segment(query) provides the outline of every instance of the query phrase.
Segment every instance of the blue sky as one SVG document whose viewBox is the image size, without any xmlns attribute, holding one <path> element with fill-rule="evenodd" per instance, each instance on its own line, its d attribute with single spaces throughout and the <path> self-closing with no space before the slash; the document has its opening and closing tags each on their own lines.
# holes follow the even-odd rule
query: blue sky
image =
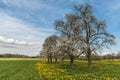
<svg viewBox="0 0 120 80">
<path fill-rule="evenodd" d="M 14 53 L 19 54 L 17 53 L 28 55 L 37 55 L 42 48 L 42 45 L 46 37 L 52 34 L 55 34 L 54 26 L 53 24 L 55 19 L 60 19 L 64 18 L 65 13 L 66 14 L 74 11 L 74 5 L 83 3 L 88 2 L 90 2 L 93 7 L 94 14 L 95 14 L 97 18 L 105 20 L 107 25 L 107 30 L 113 34 L 115 35 L 117 44 L 116 46 L 112 46 L 110 50 L 106 49 L 102 52 L 107 53 L 117 52 L 120 51 L 120 42 L 119 44 L 120 38 L 120 31 L 119 33 L 120 27 L 119 28 L 120 22 L 120 0 L 0 0 L 0 54 L 5 53 Z"/>
</svg>

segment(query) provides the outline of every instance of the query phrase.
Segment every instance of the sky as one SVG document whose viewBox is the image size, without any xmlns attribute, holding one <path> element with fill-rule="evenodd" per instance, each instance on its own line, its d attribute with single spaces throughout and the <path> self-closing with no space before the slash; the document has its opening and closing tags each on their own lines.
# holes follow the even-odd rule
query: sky
<svg viewBox="0 0 120 80">
<path fill-rule="evenodd" d="M 69 13 L 74 12 L 74 5 L 82 4 L 88 2 L 92 5 L 94 13 L 95 16 L 99 19 L 105 20 L 107 26 L 107 30 L 111 33 L 115 35 L 116 39 L 116 45 L 111 47 L 111 49 L 106 49 L 102 52 L 105 53 L 116 53 L 120 51 L 120 42 L 119 44 L 120 38 L 120 0 L 0 0 L 0 54 L 8 53 L 19 54 L 27 55 L 32 56 L 38 55 L 41 49 L 42 49 L 42 45 L 44 42 L 45 38 L 53 34 L 56 34 L 56 31 L 54 29 L 54 21 L 58 19 L 63 19 L 65 15 L 65 14 Z"/>
</svg>

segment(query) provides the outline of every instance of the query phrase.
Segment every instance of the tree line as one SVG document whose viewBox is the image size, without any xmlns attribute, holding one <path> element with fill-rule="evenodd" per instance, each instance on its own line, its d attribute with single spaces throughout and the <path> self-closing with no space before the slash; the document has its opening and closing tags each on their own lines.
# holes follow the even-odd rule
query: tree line
<svg viewBox="0 0 120 80">
<path fill-rule="evenodd" d="M 54 58 L 56 63 L 58 61 L 56 60 L 60 58 L 63 59 L 66 57 L 68 57 L 70 60 L 70 66 L 72 66 L 75 58 L 80 56 L 81 55 L 85 55 L 86 59 L 87 57 L 88 64 L 88 68 L 91 69 L 92 67 L 92 55 L 100 53 L 101 50 L 105 48 L 107 48 L 112 45 L 115 45 L 115 39 L 114 35 L 113 35 L 106 30 L 106 24 L 104 20 L 100 20 L 94 15 L 92 6 L 89 3 L 77 5 L 73 8 L 76 10 L 72 13 L 67 13 L 63 19 L 55 20 L 54 24 L 55 28 L 55 30 L 59 33 L 55 35 L 52 35 L 46 38 L 44 42 L 42 51 L 40 52 L 46 54 L 47 58 L 48 58 L 48 62 L 52 62 L 53 57 Z"/>
<path fill-rule="evenodd" d="M 0 54 L 0 58 L 30 58 L 30 56 L 17 54 L 6 53 L 4 54 Z"/>
</svg>

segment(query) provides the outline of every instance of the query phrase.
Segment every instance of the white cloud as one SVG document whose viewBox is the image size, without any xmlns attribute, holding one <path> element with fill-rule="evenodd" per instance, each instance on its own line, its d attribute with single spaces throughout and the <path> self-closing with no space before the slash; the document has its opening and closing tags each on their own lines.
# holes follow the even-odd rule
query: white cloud
<svg viewBox="0 0 120 80">
<path fill-rule="evenodd" d="M 27 45 L 29 44 L 25 41 L 19 41 L 12 38 L 7 38 L 3 36 L 0 35 L 0 42 L 12 44 L 19 45 Z"/>
<path fill-rule="evenodd" d="M 4 13 L 1 13 L 0 11 L 0 29 L 1 27 L 0 31 L 0 35 L 6 36 L 7 37 L 11 37 L 16 39 L 17 38 L 19 40 L 25 40 L 26 42 L 26 40 L 30 41 L 31 39 L 31 41 L 36 40 L 40 40 L 40 36 L 42 38 L 48 37 L 46 36 L 51 35 L 47 32 L 53 32 L 55 31 L 51 29 L 37 28 L 33 25 L 26 23 L 25 22 L 21 20 L 8 15 Z"/>
<path fill-rule="evenodd" d="M 42 48 L 42 44 L 43 44 L 45 38 L 55 32 L 53 31 L 55 30 L 50 29 L 46 29 L 37 27 L 33 25 L 27 23 L 21 20 L 7 14 L 2 12 L 0 12 L 0 48 L 0 53 L 17 53 L 29 55 L 37 55 Z M 13 49 L 12 46 L 14 43 L 15 47 Z M 22 45 L 28 45 L 26 46 L 20 46 Z M 2 43 L 4 46 L 1 45 Z M 51 33 L 48 33 L 49 32 Z"/>
<path fill-rule="evenodd" d="M 25 9 L 37 10 L 41 10 L 45 9 L 49 10 L 55 8 L 51 5 L 52 6 L 48 5 L 50 3 L 45 4 L 47 3 L 45 3 L 41 0 L 2 0 L 3 3 L 11 7 L 15 7 Z"/>
<path fill-rule="evenodd" d="M 62 0 L 58 1 L 51 1 L 37 0 L 3 0 L 2 2 L 8 6 L 9 7 L 13 8 L 22 9 L 24 11 L 29 11 L 27 12 L 31 11 L 29 12 L 33 11 L 37 11 L 42 12 L 42 13 L 47 11 L 48 12 L 52 15 L 54 16 L 54 14 L 59 14 L 57 15 L 68 13 L 66 12 L 71 12 L 71 8 L 70 10 L 67 5 L 66 7 L 61 6 L 61 7 L 56 4 L 58 4 L 62 2 L 65 2 L 61 4 L 65 5 L 66 2 L 69 2 L 67 1 Z M 47 21 L 46 19 L 43 18 L 42 20 L 43 20 L 44 23 L 44 20 Z M 82 1 L 77 0 L 81 3 Z M 76 0 L 75 2 L 77 2 Z M 7 5 L 6 3 L 7 1 Z"/>
<path fill-rule="evenodd" d="M 34 55 L 38 54 L 38 52 L 42 49 L 42 45 L 44 41 L 45 38 L 50 35 L 54 33 L 55 31 L 52 29 L 47 29 L 44 27 L 49 27 L 51 28 L 52 21 L 54 21 L 53 17 L 54 18 L 57 18 L 54 16 L 59 15 L 58 18 L 62 15 L 70 11 L 71 10 L 64 5 L 66 4 L 62 4 L 65 6 L 64 9 L 57 5 L 58 4 L 59 4 L 57 0 L 56 3 L 50 2 L 52 1 L 36 0 L 1 0 L 0 2 L 5 6 L 4 8 L 0 8 L 0 44 L 0 53 L 8 53 L 6 52 L 15 53 L 26 54 L 30 55 Z M 21 44 L 28 44 L 31 46 L 21 46 Z M 39 26 L 32 25 L 35 24 Z M 45 26 L 40 26 L 43 24 Z M 33 22 L 34 23 L 29 23 L 29 22 Z M 61 1 L 59 2 L 63 2 L 65 1 Z M 38 21 L 40 21 L 40 25 L 39 23 Z M 22 20 L 23 19 L 25 20 Z"/>
<path fill-rule="evenodd" d="M 8 1 L 6 0 L 2 0 L 4 4 L 8 5 Z"/>
<path fill-rule="evenodd" d="M 34 10 L 43 9 L 47 7 L 47 4 L 45 4 L 41 1 L 35 0 L 2 0 L 3 3 L 11 7 L 15 7 L 19 8 L 30 9 Z"/>
</svg>

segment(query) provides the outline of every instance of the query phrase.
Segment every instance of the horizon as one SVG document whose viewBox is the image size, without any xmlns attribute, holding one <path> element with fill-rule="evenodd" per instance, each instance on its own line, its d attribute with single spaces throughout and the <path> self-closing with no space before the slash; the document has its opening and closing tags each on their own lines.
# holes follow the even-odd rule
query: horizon
<svg viewBox="0 0 120 80">
<path fill-rule="evenodd" d="M 105 20 L 106 21 L 107 31 L 113 34 L 116 38 L 116 44 L 115 46 L 111 46 L 111 49 L 104 49 L 102 53 L 104 54 L 111 53 L 116 53 L 120 51 L 119 46 L 120 48 L 120 42 L 119 44 L 120 38 L 120 31 L 119 33 L 120 26 L 119 28 L 120 23 L 119 16 L 120 18 L 119 12 L 120 14 L 120 1 L 118 0 L 105 0 L 107 1 L 99 0 L 101 1 L 95 0 L 58 0 L 60 1 L 54 0 L 23 0 L 1 0 L 0 3 L 0 46 L 0 54 L 8 53 L 12 53 L 16 54 L 33 56 L 38 55 L 41 49 L 42 49 L 42 45 L 46 37 L 56 33 L 55 29 L 53 24 L 56 19 L 63 19 L 66 14 L 69 13 L 74 12 L 74 5 L 82 4 L 88 2 L 92 5 L 95 16 L 99 19 Z"/>
</svg>

